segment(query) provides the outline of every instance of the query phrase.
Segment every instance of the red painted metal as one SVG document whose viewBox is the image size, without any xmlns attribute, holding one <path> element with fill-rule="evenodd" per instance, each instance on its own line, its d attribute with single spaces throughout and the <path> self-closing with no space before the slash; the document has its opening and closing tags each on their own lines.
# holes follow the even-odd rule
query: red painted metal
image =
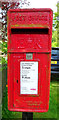
<svg viewBox="0 0 59 120">
<path fill-rule="evenodd" d="M 9 10 L 8 13 L 8 108 L 10 111 L 14 111 L 31 112 L 47 112 L 49 108 L 49 98 L 50 80 L 50 71 L 51 53 L 51 48 L 52 30 L 52 25 L 53 13 L 51 9 L 47 9 L 42 8 L 44 9 L 17 9 Z M 34 95 L 30 94 L 20 94 L 20 62 L 22 61 L 37 61 L 38 63 L 38 94 Z M 33 56 L 32 59 L 27 60 L 26 57 L 26 53 L 32 53 Z"/>
</svg>

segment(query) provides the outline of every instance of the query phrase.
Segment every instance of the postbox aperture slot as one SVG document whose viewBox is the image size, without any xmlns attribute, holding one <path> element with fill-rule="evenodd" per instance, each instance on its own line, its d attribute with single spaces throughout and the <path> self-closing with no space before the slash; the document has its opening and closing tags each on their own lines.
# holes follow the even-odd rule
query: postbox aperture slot
<svg viewBox="0 0 59 120">
<path fill-rule="evenodd" d="M 48 34 L 49 30 L 48 28 L 41 28 L 39 29 L 11 29 L 11 33 L 14 34 Z"/>
</svg>

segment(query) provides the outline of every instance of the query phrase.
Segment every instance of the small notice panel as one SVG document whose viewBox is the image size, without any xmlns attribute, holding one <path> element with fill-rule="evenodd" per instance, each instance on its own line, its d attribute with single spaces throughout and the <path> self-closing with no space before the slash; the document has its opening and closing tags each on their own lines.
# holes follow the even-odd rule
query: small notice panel
<svg viewBox="0 0 59 120">
<path fill-rule="evenodd" d="M 38 94 L 38 62 L 34 62 L 30 61 L 32 62 L 26 61 L 28 62 L 20 62 L 20 94 Z"/>
</svg>

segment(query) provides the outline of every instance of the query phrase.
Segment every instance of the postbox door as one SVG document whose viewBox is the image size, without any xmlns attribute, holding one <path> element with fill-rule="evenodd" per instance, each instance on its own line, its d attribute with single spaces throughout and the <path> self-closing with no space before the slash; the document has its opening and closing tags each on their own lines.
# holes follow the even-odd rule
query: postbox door
<svg viewBox="0 0 59 120">
<path fill-rule="evenodd" d="M 37 97 L 40 96 L 40 74 L 37 74 L 40 73 L 40 59 L 39 60 L 25 60 L 25 58 L 26 57 L 25 54 L 23 54 L 24 58 L 20 59 L 19 56 L 21 56 L 21 54 L 15 55 L 15 58 L 14 58 L 14 102 L 13 102 L 13 106 L 17 108 L 20 107 L 20 110 L 23 107 L 26 108 L 27 106 L 30 107 L 30 105 L 27 103 L 27 101 L 30 101 L 31 98 L 32 104 L 34 101 L 37 101 Z M 28 77 L 30 77 L 31 76 L 31 81 L 28 83 L 28 80 L 30 80 L 30 78 L 28 78 L 28 80 L 27 80 L 27 85 L 26 85 L 26 80 L 24 82 L 25 85 L 21 87 L 21 77 L 22 75 L 21 75 L 21 64 L 26 64 L 26 66 L 24 65 L 26 67 L 28 66 L 28 68 L 25 69 L 30 69 L 29 67 L 29 65 L 27 65 L 27 64 L 30 64 L 31 67 L 31 70 L 27 70 L 27 71 L 25 71 L 26 72 L 28 71 L 29 72 L 31 71 L 32 72 L 32 75 L 30 75 L 31 73 L 29 75 Z M 31 90 L 30 91 L 27 91 L 27 93 L 26 93 L 26 90 L 25 91 L 22 89 L 22 87 L 24 88 L 24 86 L 28 88 L 29 87 Z M 27 73 L 24 74 L 24 76 L 26 77 L 25 75 L 27 75 Z M 23 90 L 23 92 L 21 92 L 21 89 Z M 35 96 L 35 100 L 33 96 Z M 22 71 L 23 73 L 24 71 Z M 24 80 L 23 78 L 22 80 Z M 34 81 L 35 78 L 35 81 Z M 23 82 L 22 82 L 23 85 Z M 33 77 L 33 79 L 32 78 Z M 32 84 L 32 83 L 34 83 Z M 28 85 L 28 87 L 27 86 Z M 38 99 L 38 100 L 40 100 Z M 34 53 L 33 54 L 34 54 Z M 32 70 L 32 71 L 31 70 Z M 39 71 L 39 72 L 38 71 Z M 27 78 L 26 78 L 27 79 Z M 25 102 L 24 102 L 25 101 Z"/>
<path fill-rule="evenodd" d="M 25 56 L 26 58 L 25 54 L 27 53 L 22 54 L 21 53 L 15 54 L 13 59 L 14 63 L 14 99 L 13 104 L 14 108 L 18 109 L 19 107 L 21 112 L 22 108 L 23 110 L 28 109 L 32 109 L 29 107 L 33 106 L 32 107 L 33 110 L 37 108 L 38 109 L 43 109 L 44 108 L 45 109 L 46 98 L 45 100 L 46 96 L 47 92 L 46 94 L 47 91 L 45 90 L 47 89 L 46 86 L 47 88 L 46 83 L 47 85 L 46 80 L 46 69 L 47 71 L 46 65 L 48 68 L 47 64 L 47 60 L 46 60 L 48 56 L 46 55 L 45 54 L 40 56 L 34 53 L 33 52 L 34 60 L 30 60 L 30 61 L 29 60 L 25 60 Z M 21 79 L 20 75 L 21 77 L 21 69 L 20 71 L 21 67 L 22 66 L 20 66 L 22 62 L 26 63 L 26 62 L 31 62 L 29 63 L 33 62 L 36 63 L 34 62 L 38 62 L 38 67 L 37 65 L 38 69 L 38 81 L 37 86 L 38 84 L 37 88 L 38 86 L 38 93 L 36 94 L 32 94 L 33 92 L 33 90 L 31 94 L 26 93 L 28 94 L 21 94 L 20 90 L 21 88 L 21 84 L 20 86 L 21 80 L 19 79 Z M 40 61 L 41 58 L 44 58 L 44 62 L 42 59 L 43 62 Z M 41 79 L 40 75 L 43 75 Z M 45 77 L 45 82 L 43 82 L 44 80 Z M 45 59 L 44 57 L 45 55 Z M 36 57 L 36 61 L 35 59 Z M 42 84 L 42 88 L 41 86 Z"/>
</svg>

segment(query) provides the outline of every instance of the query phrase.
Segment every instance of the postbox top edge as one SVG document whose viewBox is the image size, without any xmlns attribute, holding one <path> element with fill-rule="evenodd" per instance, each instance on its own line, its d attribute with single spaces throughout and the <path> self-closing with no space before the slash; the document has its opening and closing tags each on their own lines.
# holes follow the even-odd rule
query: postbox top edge
<svg viewBox="0 0 59 120">
<path fill-rule="evenodd" d="M 25 9 L 9 9 L 8 12 L 48 12 L 52 11 L 52 12 L 54 11 L 50 8 L 29 8 Z"/>
</svg>

